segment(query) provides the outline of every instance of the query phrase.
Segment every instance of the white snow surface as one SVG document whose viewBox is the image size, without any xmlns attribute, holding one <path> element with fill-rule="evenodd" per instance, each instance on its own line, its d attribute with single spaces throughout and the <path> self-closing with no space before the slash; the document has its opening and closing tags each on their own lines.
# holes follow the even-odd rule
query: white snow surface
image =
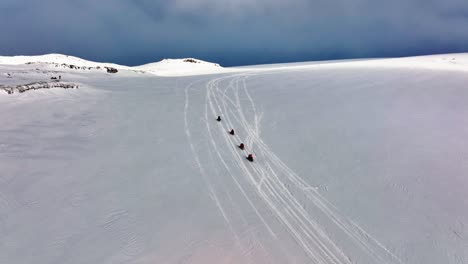
<svg viewBox="0 0 468 264">
<path fill-rule="evenodd" d="M 112 74 L 101 71 L 71 70 L 19 63 L 0 66 L 0 84 L 8 85 L 38 82 L 60 74 L 62 81 L 80 84 L 78 89 L 46 89 L 10 95 L 0 92 L 0 263 L 307 263 L 329 264 L 374 263 L 468 263 L 468 78 L 466 53 L 411 58 L 303 63 L 230 68 L 223 73 L 203 71 L 203 75 L 164 77 L 127 70 Z M 244 158 L 252 152 L 256 160 L 251 163 Z M 247 146 L 244 151 L 236 147 L 242 142 Z M 234 137 L 226 132 L 235 128 Z"/>
<path fill-rule="evenodd" d="M 0 65 L 19 65 L 29 63 L 55 63 L 60 64 L 64 63 L 70 65 L 74 65 L 82 67 L 95 67 L 99 66 L 104 67 L 104 66 L 113 67 L 119 69 L 129 69 L 132 67 L 124 66 L 112 63 L 103 63 L 90 61 L 86 60 L 76 57 L 67 55 L 57 54 L 45 54 L 47 55 L 27 56 L 0 56 Z"/>
<path fill-rule="evenodd" d="M 0 56 L 0 65 L 18 65 L 30 63 L 38 64 L 62 64 L 73 65 L 81 67 L 111 67 L 122 70 L 136 70 L 162 76 L 183 76 L 207 74 L 220 73 L 229 71 L 217 64 L 191 58 L 177 59 L 165 59 L 161 61 L 133 67 L 120 65 L 111 63 L 102 63 L 85 60 L 77 57 L 59 54 L 46 54 L 48 55 L 28 56 Z"/>
<path fill-rule="evenodd" d="M 166 76 L 185 76 L 192 75 L 209 74 L 226 72 L 227 70 L 218 64 L 208 62 L 196 59 L 190 58 L 186 58 L 184 59 L 165 59 L 159 62 L 146 64 L 144 65 L 135 67 L 135 69 L 146 71 L 157 75 Z"/>
</svg>

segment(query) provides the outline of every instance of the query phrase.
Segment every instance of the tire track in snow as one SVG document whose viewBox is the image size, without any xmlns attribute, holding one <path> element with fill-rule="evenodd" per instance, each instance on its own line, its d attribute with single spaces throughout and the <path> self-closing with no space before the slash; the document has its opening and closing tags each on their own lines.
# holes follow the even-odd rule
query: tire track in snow
<svg viewBox="0 0 468 264">
<path fill-rule="evenodd" d="M 270 233 L 275 240 L 277 239 L 276 233 L 274 233 L 269 225 L 262 216 L 257 208 L 250 199 L 245 190 L 241 187 L 239 182 L 232 173 L 230 174 L 239 189 L 254 210 L 257 215 L 266 228 Z M 250 173 L 246 167 L 245 163 L 243 163 L 243 159 L 237 155 L 237 150 L 234 146 L 233 142 L 228 142 L 229 149 L 233 155 L 237 158 L 237 163 L 238 167 L 251 177 L 254 177 Z M 207 98 L 208 104 L 205 106 L 207 107 L 209 103 L 213 113 L 213 103 L 210 97 L 210 89 L 213 89 L 213 84 L 220 80 L 215 80 L 216 82 L 209 83 L 207 86 Z M 221 128 L 220 132 L 223 136 L 226 141 L 230 140 L 227 134 L 227 130 Z M 224 159 L 220 156 L 221 162 L 227 166 L 228 166 Z M 209 127 L 209 123 L 207 123 L 209 133 L 212 138 L 211 128 Z M 208 109 L 206 107 L 206 113 L 208 113 Z M 214 148 L 218 151 L 218 146 Z M 282 247 L 278 248 L 283 251 Z M 289 256 L 289 254 L 285 253 L 286 256 Z M 212 142 L 215 144 L 214 139 Z M 224 78 L 219 78 L 222 79 Z"/>
<path fill-rule="evenodd" d="M 231 177 L 235 183 L 237 187 L 241 192 L 259 218 L 263 223 L 270 234 L 274 237 L 276 237 L 276 235 L 259 212 L 259 211 L 247 194 L 247 193 L 241 185 L 229 167 L 219 151 L 215 141 L 213 139 L 213 135 L 209 124 L 208 115 L 208 104 L 206 104 L 206 109 L 205 113 L 206 113 L 205 117 L 207 121 L 206 123 L 209 135 L 210 135 L 212 145 L 213 145 L 215 149 L 218 156 Z M 210 94 L 208 92 L 207 95 L 207 101 L 211 104 Z M 227 134 L 227 131 L 222 131 L 223 134 Z"/>
<path fill-rule="evenodd" d="M 348 219 L 347 220 L 352 224 L 350 225 L 345 223 L 340 219 L 346 219 L 340 216 L 336 213 L 330 210 L 327 205 L 333 206 L 331 207 L 337 211 L 337 209 L 330 203 L 313 188 L 306 183 L 291 170 L 278 158 L 274 154 L 272 159 L 277 163 L 288 173 L 300 184 L 304 186 L 301 190 L 308 190 L 308 192 L 312 192 L 317 195 L 319 199 L 323 206 L 319 209 L 326 211 L 329 218 L 333 219 L 334 223 L 338 225 L 344 232 L 358 242 L 359 245 L 366 250 L 368 254 L 381 262 L 386 262 L 380 255 L 375 252 L 376 250 L 380 250 L 384 253 L 389 256 L 394 260 L 401 263 L 401 260 L 399 259 L 374 238 L 367 233 L 355 223 Z M 354 227 L 359 232 L 353 232 L 350 226 Z M 374 244 L 374 249 L 372 248 L 372 244 L 365 242 L 369 240 Z M 364 237 L 360 237 L 359 234 L 364 234 Z M 270 155 L 274 152 L 269 151 Z M 260 140 L 263 146 L 265 144 Z M 250 102 L 254 105 L 253 101 Z"/>
<path fill-rule="evenodd" d="M 277 186 L 270 184 L 269 192 L 270 196 L 264 192 L 260 192 L 260 194 L 264 200 L 282 223 L 288 230 L 295 239 L 302 247 L 312 259 L 319 263 L 347 263 L 347 259 L 337 247 L 333 245 L 331 248 L 333 248 L 339 253 L 335 254 L 329 250 L 330 246 L 328 248 L 321 240 L 316 237 L 313 240 L 310 229 L 307 229 L 307 232 L 300 232 L 305 230 L 304 224 L 301 220 L 289 205 L 277 191 Z M 215 96 L 213 100 L 216 104 L 219 112 L 223 108 L 226 115 L 226 123 L 232 124 L 227 113 L 226 104 L 220 105 Z M 228 146 L 236 145 L 232 142 L 231 137 L 226 137 Z M 253 185 L 257 185 L 255 179 L 250 175 Z M 244 165 L 246 162 L 241 160 L 239 164 Z M 283 207 L 286 204 L 288 208 L 286 211 Z M 219 87 L 215 87 L 217 92 L 219 92 Z M 320 252 L 316 251 L 318 247 L 321 251 Z M 272 198 L 277 202 L 276 206 Z M 336 256 L 341 256 L 342 260 L 341 260 Z M 251 175 L 247 170 L 244 171 Z M 326 261 L 325 259 L 332 261 L 333 262 Z M 288 200 L 293 198 L 287 197 Z M 224 98 L 226 97 L 220 96 L 220 97 Z M 312 242 L 308 241 L 312 239 Z"/>
<path fill-rule="evenodd" d="M 242 170 L 248 175 L 249 175 L 252 181 L 255 182 L 255 179 L 253 179 L 254 175 L 249 172 L 246 168 L 243 161 L 239 159 L 238 164 L 240 164 Z M 231 141 L 230 137 L 229 136 L 225 136 L 226 142 L 229 147 L 234 155 L 236 155 L 236 152 L 232 150 L 232 147 L 235 143 Z M 277 208 L 271 204 L 273 203 L 267 198 L 269 197 L 263 197 L 265 201 L 269 204 L 272 209 L 274 210 Z M 216 105 L 218 109 L 218 111 L 222 111 L 221 106 L 216 101 Z M 227 115 L 226 118 L 227 123 L 230 123 L 229 116 Z M 223 130 L 222 128 L 221 132 L 224 136 L 226 133 L 223 133 L 224 128 Z M 214 109 L 213 104 L 211 104 L 212 109 Z M 225 110 L 224 108 L 225 113 L 227 114 L 226 108 Z M 215 100 L 217 99 L 215 98 L 214 98 Z M 260 193 L 263 194 L 265 193 Z"/>
<path fill-rule="evenodd" d="M 218 158 L 222 160 L 224 167 L 229 175 L 230 175 L 243 196 L 261 219 L 264 224 L 267 225 L 266 222 L 260 214 L 254 204 L 250 199 L 246 191 L 242 187 L 240 183 L 238 182 L 230 168 L 224 160 L 215 143 L 214 142 L 214 136 L 211 132 L 210 123 L 213 120 L 209 120 L 208 115 L 207 116 L 208 110 L 205 105 L 205 116 L 204 121 L 209 133 L 208 141 L 210 141 L 211 145 L 214 149 L 213 152 L 217 154 Z M 246 233 L 244 232 L 240 234 L 236 234 L 239 248 L 240 247 L 242 255 L 246 255 L 252 262 L 251 255 L 253 251 L 252 247 L 259 248 L 264 254 L 266 258 L 269 258 L 268 254 L 260 240 L 256 237 L 255 233 L 251 232 Z M 244 226 L 248 227 L 248 223 L 241 209 L 234 202 L 229 194 L 229 192 L 225 187 L 223 194 L 227 195 L 233 206 L 237 207 L 237 211 L 239 215 Z M 236 233 L 233 223 L 230 223 L 232 232 Z M 274 233 L 272 232 L 271 228 L 267 226 L 267 230 L 274 236 Z M 211 85 L 217 80 L 212 80 L 206 85 Z M 242 242 L 243 239 L 247 240 L 247 245 L 243 245 Z M 217 176 L 221 176 L 216 168 L 215 169 L 215 173 Z M 210 157 L 212 156 L 212 152 L 209 152 Z M 211 184 L 214 188 L 215 188 L 215 184 Z M 250 241 L 255 244 L 256 245 L 252 245 Z"/>
<path fill-rule="evenodd" d="M 189 89 L 198 81 L 196 81 L 189 84 L 185 89 L 185 96 L 184 117 L 185 131 L 195 162 L 206 185 L 208 189 L 211 198 L 214 202 L 219 211 L 233 234 L 238 244 L 240 240 L 236 233 L 235 233 L 230 220 L 227 215 L 222 205 L 206 172 L 195 149 L 192 138 L 188 123 L 188 117 L 187 119 L 188 114 L 189 102 Z"/>
<path fill-rule="evenodd" d="M 270 164 L 276 164 L 279 171 L 283 173 L 286 180 L 291 182 L 294 186 L 299 188 L 311 202 L 341 230 L 346 234 L 359 246 L 372 257 L 380 263 L 392 263 L 396 262 L 401 263 L 399 259 L 374 238 L 367 233 L 354 222 L 341 216 L 337 213 L 337 209 L 322 196 L 318 192 L 299 177 L 283 163 L 268 148 L 259 137 L 259 123 L 255 105 L 250 95 L 247 90 L 244 77 L 243 81 L 244 87 L 244 92 L 249 100 L 254 111 L 254 123 L 253 127 L 246 121 L 238 95 L 238 89 L 233 89 L 232 85 L 228 86 L 221 95 L 217 85 L 215 91 L 219 95 L 215 95 L 211 102 L 215 102 L 219 111 L 224 110 L 227 123 L 232 125 L 229 118 L 229 114 L 235 115 L 236 110 L 241 117 L 234 117 L 242 126 L 246 131 L 252 142 L 256 142 L 260 151 L 261 156 L 263 156 L 272 174 L 276 175 L 273 182 L 271 176 L 265 177 L 268 173 L 256 166 L 252 166 L 257 174 L 261 175 L 257 184 L 254 177 L 248 172 L 244 170 L 253 184 L 257 186 L 260 195 L 289 229 L 298 241 L 310 255 L 314 259 L 320 263 L 330 263 L 325 260 L 326 258 L 334 263 L 351 263 L 350 259 L 346 258 L 339 248 L 331 241 L 323 230 L 319 227 L 317 223 L 312 222 L 310 217 L 304 209 L 292 195 L 289 190 L 283 189 L 288 185 L 281 181 Z M 288 204 L 288 210 L 284 213 L 279 212 L 276 207 L 271 201 L 263 192 L 259 187 L 266 186 L 271 195 L 275 198 L 277 203 L 283 204 Z M 303 237 L 298 231 L 298 229 L 303 232 L 308 239 L 314 239 L 314 244 L 322 249 L 321 252 L 313 251 L 305 243 Z M 235 91 L 236 102 L 233 101 L 225 94 L 228 89 Z M 291 226 L 291 221 L 287 217 L 291 217 L 300 228 L 295 228 Z M 214 87 L 207 86 L 207 95 L 211 95 L 211 91 Z M 235 110 L 228 109 L 226 99 Z M 234 144 L 231 139 L 225 137 L 228 144 Z M 216 115 L 216 109 L 212 105 L 211 110 Z M 320 236 L 313 236 L 312 231 L 317 232 Z M 220 106 L 218 99 L 223 102 L 223 107 Z M 335 252 L 330 251 L 330 244 Z M 242 159 L 240 163 L 246 163 Z M 325 256 L 318 256 L 323 253 Z M 233 155 L 239 155 L 233 152 Z M 335 257 L 331 256 L 336 253 Z"/>
<path fill-rule="evenodd" d="M 211 182 L 207 172 L 201 164 L 199 157 L 192 142 L 192 138 L 188 122 L 189 90 L 195 82 L 186 87 L 185 94 L 185 100 L 186 98 L 184 113 L 184 118 L 186 133 L 196 163 L 206 183 L 214 201 L 224 218 L 232 234 L 234 235 L 236 244 L 239 248 L 242 256 L 247 257 L 250 263 L 253 261 L 251 255 L 253 251 L 252 247 L 259 248 L 263 253 L 266 258 L 269 258 L 268 252 L 264 246 L 254 233 L 238 234 L 234 226 L 234 224 L 231 220 L 225 206 L 220 203 L 221 199 L 218 197 L 215 184 Z M 259 214 L 254 204 L 250 199 L 239 183 L 238 184 L 243 195 L 256 212 L 256 214 Z M 241 208 L 237 207 L 241 220 L 245 226 L 248 226 L 247 220 L 243 214 Z M 237 206 L 225 188 L 223 193 L 227 195 L 229 199 L 234 206 Z M 206 114 L 204 120 L 207 125 L 209 125 L 209 123 L 207 115 Z M 231 175 L 233 175 L 226 163 L 225 167 Z M 209 141 L 213 141 L 213 135 L 209 135 Z M 246 240 L 248 244 L 244 245 L 241 241 Z M 218 150 L 218 157 L 222 158 L 221 155 Z M 220 176 L 216 168 L 215 169 L 215 173 Z M 254 246 L 249 242 L 253 240 Z M 211 158 L 213 153 L 209 152 Z M 212 83 L 211 80 L 208 84 Z M 212 146 L 216 147 L 216 144 Z M 271 232 L 271 229 L 267 229 Z"/>
</svg>

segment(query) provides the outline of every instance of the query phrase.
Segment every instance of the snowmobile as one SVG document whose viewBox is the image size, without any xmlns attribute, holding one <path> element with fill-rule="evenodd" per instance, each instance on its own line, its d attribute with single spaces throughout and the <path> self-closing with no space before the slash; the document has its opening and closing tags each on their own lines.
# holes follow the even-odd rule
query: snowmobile
<svg viewBox="0 0 468 264">
<path fill-rule="evenodd" d="M 242 150 L 244 150 L 244 145 L 242 142 L 238 147 Z"/>
<path fill-rule="evenodd" d="M 235 135 L 234 129 L 230 129 L 232 130 L 229 132 L 231 135 Z"/>
<path fill-rule="evenodd" d="M 218 118 L 216 119 L 219 123 L 221 121 L 221 117 L 219 115 Z"/>
<path fill-rule="evenodd" d="M 253 154 L 249 154 L 247 158 L 247 160 L 250 160 L 248 161 L 253 162 L 254 161 L 253 156 Z"/>
</svg>

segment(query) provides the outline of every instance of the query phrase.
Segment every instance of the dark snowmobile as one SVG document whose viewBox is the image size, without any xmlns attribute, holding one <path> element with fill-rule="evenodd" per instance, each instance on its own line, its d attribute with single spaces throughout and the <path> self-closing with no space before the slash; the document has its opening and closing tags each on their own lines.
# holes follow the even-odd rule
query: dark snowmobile
<svg viewBox="0 0 468 264">
<path fill-rule="evenodd" d="M 242 143 L 238 146 L 241 150 L 245 150 L 243 149 L 245 148 L 243 143 Z"/>
<path fill-rule="evenodd" d="M 232 130 L 229 132 L 231 135 L 235 135 L 234 129 L 230 129 Z"/>
<path fill-rule="evenodd" d="M 254 161 L 253 156 L 253 154 L 249 154 L 247 158 L 247 160 L 250 160 L 248 161 L 253 162 Z"/>
</svg>

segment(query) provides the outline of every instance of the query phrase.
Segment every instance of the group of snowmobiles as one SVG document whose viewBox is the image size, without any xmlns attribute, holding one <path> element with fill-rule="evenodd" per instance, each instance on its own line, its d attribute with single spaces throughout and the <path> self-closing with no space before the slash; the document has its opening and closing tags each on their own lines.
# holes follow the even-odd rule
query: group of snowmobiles
<svg viewBox="0 0 468 264">
<path fill-rule="evenodd" d="M 253 162 L 254 161 L 253 156 L 253 154 L 250 154 L 245 158 L 251 162 Z M 245 148 L 245 147 L 244 143 L 239 143 L 241 144 L 237 147 L 240 148 L 242 150 L 246 149 Z M 230 133 L 228 134 L 235 135 L 234 129 L 230 129 L 232 130 L 228 132 Z M 219 122 L 223 121 L 222 120 L 220 116 L 217 117 L 219 118 L 215 119 Z"/>
</svg>

